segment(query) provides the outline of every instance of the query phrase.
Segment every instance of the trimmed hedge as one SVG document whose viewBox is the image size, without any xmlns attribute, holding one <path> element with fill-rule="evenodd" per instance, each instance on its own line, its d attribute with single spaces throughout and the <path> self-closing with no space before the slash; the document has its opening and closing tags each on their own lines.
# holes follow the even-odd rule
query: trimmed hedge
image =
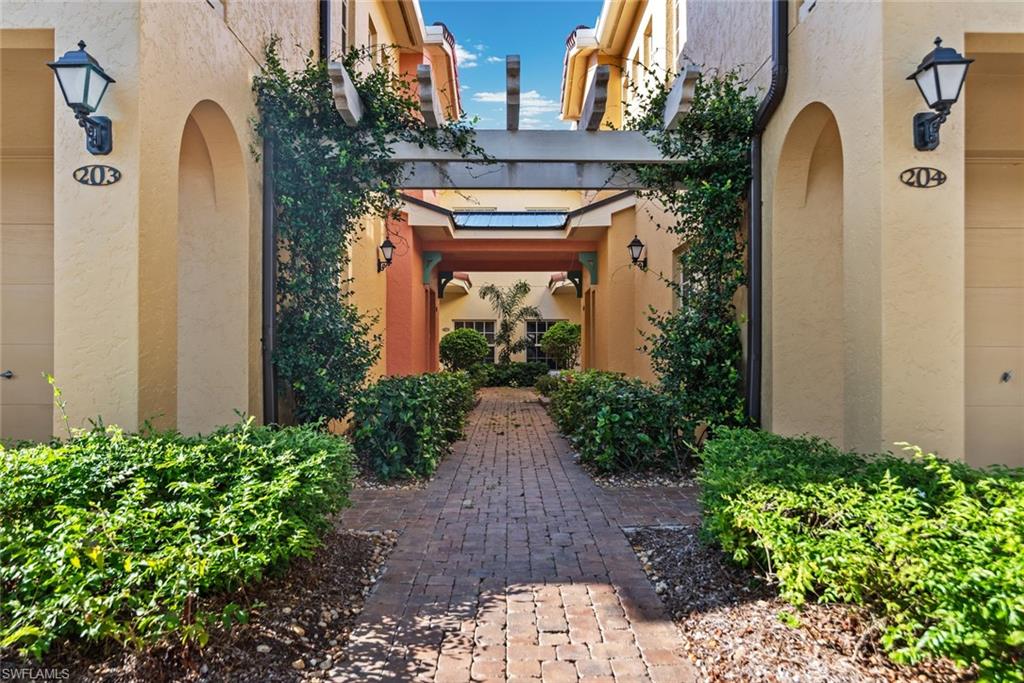
<svg viewBox="0 0 1024 683">
<path fill-rule="evenodd" d="M 534 385 L 538 378 L 548 374 L 549 370 L 546 362 L 518 362 L 491 364 L 480 364 L 473 367 L 471 371 L 475 381 L 479 386 L 496 387 L 500 386 L 519 387 L 530 387 Z"/>
<path fill-rule="evenodd" d="M 759 565 L 777 580 L 784 598 L 798 604 L 808 599 L 866 605 L 884 618 L 882 642 L 896 662 L 914 662 L 930 656 L 948 657 L 961 665 L 977 665 L 983 680 L 1024 680 L 1024 471 L 999 468 L 976 470 L 914 449 L 911 461 L 890 455 L 863 456 L 841 452 L 819 439 L 785 437 L 743 429 L 722 429 L 704 450 L 701 477 L 705 528 L 737 561 Z"/>
<path fill-rule="evenodd" d="M 640 380 L 602 371 L 585 371 L 576 373 L 563 372 L 552 391 L 551 414 L 559 429 L 575 446 L 582 462 L 602 473 L 630 471 L 674 469 L 682 465 L 692 450 L 683 436 L 693 431 L 678 415 L 677 405 L 669 395 Z"/>
<path fill-rule="evenodd" d="M 210 622 L 244 620 L 245 612 L 232 603 L 217 614 L 205 613 L 202 597 L 259 580 L 270 569 L 283 566 L 295 556 L 309 556 L 329 524 L 325 515 L 348 504 L 353 455 L 349 443 L 314 426 L 278 429 L 253 426 L 251 420 L 204 437 L 186 437 L 176 433 L 127 434 L 111 426 L 82 433 L 65 442 L 0 450 L 0 480 L 5 483 L 0 505 L 0 647 L 17 647 L 26 656 L 41 656 L 59 639 L 73 636 L 96 642 L 110 639 L 138 647 L 172 634 L 185 642 L 206 643 Z"/>
<path fill-rule="evenodd" d="M 460 328 L 446 334 L 441 338 L 439 350 L 441 361 L 447 369 L 454 371 L 467 370 L 475 365 L 484 361 L 491 353 L 486 337 L 481 333 L 471 328 Z"/>
<path fill-rule="evenodd" d="M 465 418 L 474 405 L 474 387 L 466 372 L 442 372 L 382 379 L 359 395 L 354 402 L 352 437 L 359 457 L 382 480 L 431 476 L 448 451 L 451 443 L 461 437 Z"/>
</svg>

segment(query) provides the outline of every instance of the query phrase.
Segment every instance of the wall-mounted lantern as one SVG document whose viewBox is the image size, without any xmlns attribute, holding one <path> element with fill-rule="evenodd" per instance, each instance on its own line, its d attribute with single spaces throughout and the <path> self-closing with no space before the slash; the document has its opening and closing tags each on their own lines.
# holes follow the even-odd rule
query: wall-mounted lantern
<svg viewBox="0 0 1024 683">
<path fill-rule="evenodd" d="M 391 265 L 393 258 L 395 249 L 395 245 L 390 241 L 389 237 L 386 237 L 379 247 L 380 252 L 382 259 L 378 257 L 377 266 L 378 272 L 381 272 Z"/>
<path fill-rule="evenodd" d="M 112 151 L 112 126 L 109 118 L 102 116 L 91 116 L 98 108 L 108 86 L 115 82 L 91 55 L 85 51 L 85 41 L 79 41 L 77 50 L 68 51 L 56 61 L 47 64 L 55 73 L 67 104 L 74 112 L 79 124 L 86 132 L 86 147 L 88 152 L 95 155 L 106 155 Z"/>
<path fill-rule="evenodd" d="M 974 60 L 965 58 L 953 48 L 943 47 L 941 38 L 937 37 L 934 42 L 935 47 L 924 59 L 915 72 L 906 79 L 915 81 L 927 105 L 935 111 L 915 114 L 913 121 L 914 148 L 923 151 L 935 150 L 939 144 L 939 129 L 948 117 L 951 107 L 959 98 L 969 65 Z"/>
<path fill-rule="evenodd" d="M 645 254 L 645 246 L 638 238 L 635 234 L 631 242 L 627 246 L 629 252 L 632 264 L 638 266 L 641 270 L 646 270 L 648 265 L 648 260 Z"/>
</svg>

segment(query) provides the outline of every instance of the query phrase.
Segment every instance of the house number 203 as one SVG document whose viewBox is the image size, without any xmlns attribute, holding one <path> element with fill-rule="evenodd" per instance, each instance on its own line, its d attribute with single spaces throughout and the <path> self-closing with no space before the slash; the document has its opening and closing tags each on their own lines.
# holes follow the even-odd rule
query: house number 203
<svg viewBox="0 0 1024 683">
<path fill-rule="evenodd" d="M 111 166 L 103 165 L 88 165 L 76 169 L 73 173 L 73 178 L 80 183 L 91 186 L 100 186 L 111 185 L 117 182 L 121 179 L 121 171 Z"/>
</svg>

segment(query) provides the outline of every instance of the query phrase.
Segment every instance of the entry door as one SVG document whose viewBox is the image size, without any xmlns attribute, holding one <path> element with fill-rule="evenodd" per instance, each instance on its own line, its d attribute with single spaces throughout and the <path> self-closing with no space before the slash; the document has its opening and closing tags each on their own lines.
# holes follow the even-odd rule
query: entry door
<svg viewBox="0 0 1024 683">
<path fill-rule="evenodd" d="M 1024 158 L 995 157 L 968 159 L 966 167 L 965 303 L 966 331 L 966 388 L 965 393 L 967 462 L 977 466 L 992 464 L 1024 465 L 1024 191 Z"/>
<path fill-rule="evenodd" d="M 0 105 L 3 114 L 0 123 L 0 374 L 0 440 L 46 440 L 53 434 L 53 394 L 42 374 L 53 370 L 53 89 L 53 76 L 44 64 L 54 58 L 52 49 L 4 47 L 1 54 Z"/>
</svg>

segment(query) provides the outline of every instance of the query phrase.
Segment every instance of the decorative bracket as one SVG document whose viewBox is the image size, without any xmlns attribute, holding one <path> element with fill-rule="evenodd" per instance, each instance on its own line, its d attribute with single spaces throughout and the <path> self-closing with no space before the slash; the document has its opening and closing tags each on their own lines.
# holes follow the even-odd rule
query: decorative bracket
<svg viewBox="0 0 1024 683">
<path fill-rule="evenodd" d="M 594 131 L 599 130 L 602 121 L 606 110 L 608 97 L 608 86 L 610 78 L 610 65 L 598 65 L 595 70 L 593 77 L 580 118 L 580 125 L 579 130 Z"/>
<path fill-rule="evenodd" d="M 432 79 L 432 72 L 430 64 L 421 64 L 417 68 L 418 89 L 422 116 L 428 128 L 439 128 L 444 118 L 438 106 L 437 99 Z"/>
<path fill-rule="evenodd" d="M 443 298 L 446 286 L 454 279 L 454 275 L 453 271 L 439 271 L 438 286 L 438 298 Z"/>
<path fill-rule="evenodd" d="M 685 65 L 675 80 L 667 97 L 663 113 L 663 125 L 665 130 L 674 130 L 690 111 L 695 93 L 696 84 L 701 72 L 694 65 Z"/>
<path fill-rule="evenodd" d="M 520 71 L 521 67 L 519 55 L 507 55 L 506 60 L 506 126 L 508 131 L 517 131 L 519 127 L 520 103 Z"/>
<path fill-rule="evenodd" d="M 328 67 L 328 73 L 331 83 L 332 96 L 337 109 L 348 126 L 357 126 L 363 115 L 363 104 L 349 74 L 340 62 L 329 62 Z"/>
<path fill-rule="evenodd" d="M 582 298 L 583 294 L 582 271 L 577 270 L 567 272 L 567 278 L 572 282 L 575 287 L 577 298 Z"/>
<path fill-rule="evenodd" d="M 443 256 L 441 252 L 431 251 L 425 251 L 423 254 L 423 274 L 422 283 L 428 286 L 432 283 L 431 274 L 434 268 L 441 260 Z"/>
<path fill-rule="evenodd" d="M 598 275 L 597 252 L 582 252 L 577 255 L 580 261 L 586 269 L 590 278 L 590 284 L 595 285 L 599 283 Z"/>
</svg>

